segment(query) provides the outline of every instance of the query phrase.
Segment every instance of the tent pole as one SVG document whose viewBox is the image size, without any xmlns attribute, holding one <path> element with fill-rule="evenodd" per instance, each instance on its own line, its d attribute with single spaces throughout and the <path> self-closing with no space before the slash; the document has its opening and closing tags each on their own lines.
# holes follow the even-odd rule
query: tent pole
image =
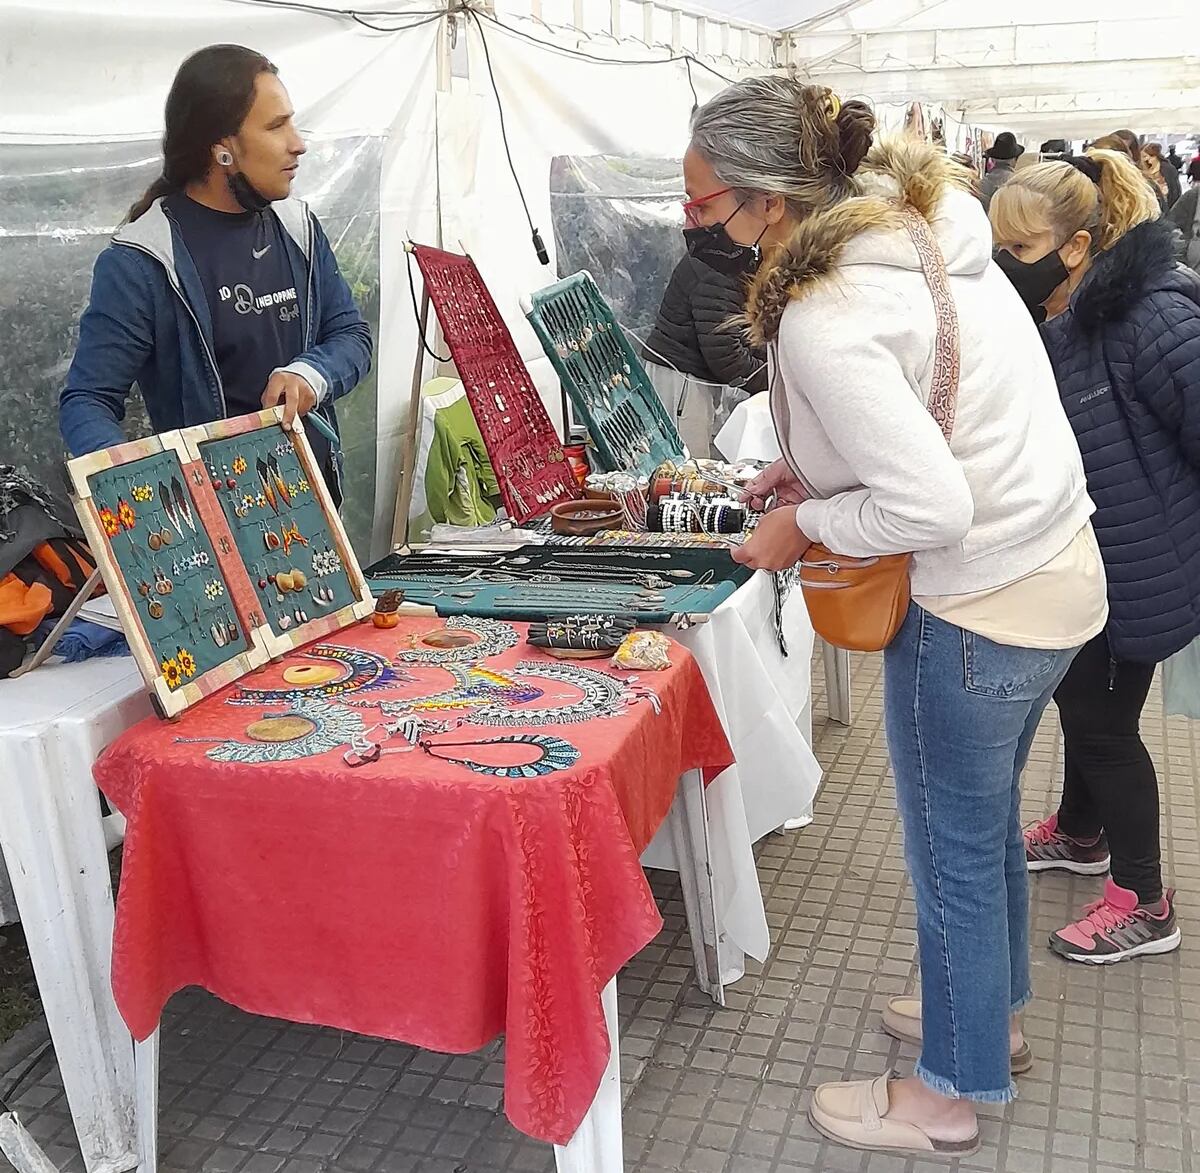
<svg viewBox="0 0 1200 1173">
<path fill-rule="evenodd" d="M 418 325 L 419 334 L 410 389 L 409 411 L 402 443 L 402 470 L 398 489 L 392 536 L 392 549 L 407 544 L 409 536 L 409 517 L 415 485 L 417 446 L 421 409 L 421 391 L 424 371 L 430 304 L 428 287 L 423 283 Z M 449 92 L 451 85 L 451 52 L 457 32 L 455 15 L 447 1 L 448 12 L 439 29 L 437 53 L 437 86 L 439 94 Z M 442 247 L 442 200 L 440 166 L 440 129 L 435 106 L 435 216 L 438 247 Z M 405 254 L 413 253 L 412 241 L 405 241 Z M 406 255 L 406 264 L 411 264 L 411 256 Z"/>
<path fill-rule="evenodd" d="M 417 439 L 421 410 L 421 395 L 425 358 L 424 343 L 427 337 L 430 302 L 428 287 L 423 286 L 419 318 L 419 336 L 414 363 L 410 394 L 409 410 L 402 446 L 402 469 L 392 535 L 392 548 L 404 545 L 408 542 L 409 515 L 414 489 L 417 458 Z M 405 243 L 405 252 L 411 254 L 414 249 L 410 241 Z M 406 263 L 411 263 L 410 258 L 406 257 Z"/>
</svg>

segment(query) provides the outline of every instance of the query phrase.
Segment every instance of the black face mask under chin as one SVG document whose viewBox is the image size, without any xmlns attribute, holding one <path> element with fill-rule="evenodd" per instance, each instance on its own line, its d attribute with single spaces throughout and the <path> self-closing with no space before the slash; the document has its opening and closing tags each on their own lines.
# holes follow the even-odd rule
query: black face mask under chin
<svg viewBox="0 0 1200 1173">
<path fill-rule="evenodd" d="M 994 255 L 995 262 L 1007 276 L 1039 325 L 1046 320 L 1047 314 L 1044 303 L 1070 275 L 1057 250 L 1031 263 L 1023 262 L 1005 249 L 999 249 Z"/>
<path fill-rule="evenodd" d="M 684 228 L 684 234 L 688 254 L 718 272 L 731 277 L 743 277 L 755 272 L 761 263 L 762 251 L 758 243 L 766 231 L 766 225 L 753 245 L 743 245 L 736 242 L 729 236 L 726 228 L 727 221 L 705 227 Z M 740 206 L 729 218 L 741 210 Z"/>
<path fill-rule="evenodd" d="M 240 170 L 227 176 L 227 182 L 232 194 L 242 208 L 250 212 L 262 212 L 270 205 L 271 201 L 263 197 L 253 186 Z"/>
</svg>

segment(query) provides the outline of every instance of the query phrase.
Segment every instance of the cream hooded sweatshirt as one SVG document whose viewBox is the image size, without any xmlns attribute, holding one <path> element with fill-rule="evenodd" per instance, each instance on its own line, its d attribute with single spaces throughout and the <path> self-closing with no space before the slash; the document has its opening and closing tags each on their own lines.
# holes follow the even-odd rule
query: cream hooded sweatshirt
<svg viewBox="0 0 1200 1173">
<path fill-rule="evenodd" d="M 1024 577 L 1065 549 L 1093 513 L 1077 444 L 1059 399 L 1051 366 L 1032 318 L 1008 280 L 993 263 L 990 224 L 978 201 L 958 185 L 957 172 L 939 152 L 920 143 L 898 142 L 876 147 L 856 178 L 864 193 L 805 220 L 786 251 L 763 268 L 751 289 L 747 312 L 753 337 L 771 344 L 771 402 L 783 454 L 815 497 L 796 508 L 797 522 L 808 536 L 840 553 L 856 556 L 913 552 L 912 594 L 949 595 L 989 590 Z M 911 238 L 888 214 L 901 193 L 931 224 L 944 257 L 959 320 L 961 365 L 955 428 L 949 447 L 925 405 L 931 385 L 936 325 L 933 303 Z"/>
</svg>

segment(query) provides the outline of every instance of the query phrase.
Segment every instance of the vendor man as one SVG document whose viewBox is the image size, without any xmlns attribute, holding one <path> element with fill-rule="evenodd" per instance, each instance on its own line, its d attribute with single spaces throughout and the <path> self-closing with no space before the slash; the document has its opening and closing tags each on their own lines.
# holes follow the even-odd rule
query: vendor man
<svg viewBox="0 0 1200 1173">
<path fill-rule="evenodd" d="M 235 45 L 214 45 L 196 52 L 181 65 L 166 101 L 162 173 L 130 211 L 128 219 L 95 263 L 90 302 L 80 321 L 80 338 L 60 401 L 60 428 L 71 454 L 79 455 L 122 442 L 126 398 L 136 380 L 156 432 L 194 425 L 282 404 L 286 420 L 319 414 L 336 436 L 335 401 L 350 392 L 370 371 L 372 341 L 317 218 L 290 191 L 305 146 L 293 122 L 293 108 L 273 64 L 254 51 Z M 340 451 L 307 419 L 305 429 L 335 500 L 340 501 Z"/>
</svg>

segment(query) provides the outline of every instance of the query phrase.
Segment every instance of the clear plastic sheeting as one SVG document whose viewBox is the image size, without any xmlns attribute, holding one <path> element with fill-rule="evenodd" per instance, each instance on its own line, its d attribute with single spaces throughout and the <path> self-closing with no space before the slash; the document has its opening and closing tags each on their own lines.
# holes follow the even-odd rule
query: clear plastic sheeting
<svg viewBox="0 0 1200 1173">
<path fill-rule="evenodd" d="M 589 270 L 623 327 L 643 340 L 653 326 L 659 304 L 676 264 L 684 254 L 681 202 L 684 198 L 681 159 L 648 159 L 602 156 L 560 156 L 552 160 L 550 172 L 550 208 L 560 274 Z"/>
<path fill-rule="evenodd" d="M 79 317 L 88 301 L 93 263 L 130 207 L 161 167 L 157 142 L 110 144 L 0 145 L 0 343 L 0 463 L 14 464 L 48 486 L 69 518 L 63 447 L 58 428 L 58 400 L 77 341 Z M 129 398 L 125 427 L 131 438 L 150 431 L 139 395 Z"/>
<path fill-rule="evenodd" d="M 0 370 L 0 463 L 13 463 L 47 485 L 64 508 L 68 508 L 63 461 L 65 454 L 58 427 L 58 399 L 77 342 L 79 317 L 87 304 L 93 264 L 133 202 L 158 173 L 161 162 L 157 141 L 96 144 L 76 143 L 49 145 L 0 144 Z M 297 186 L 321 219 L 358 303 L 377 333 L 379 313 L 379 175 L 383 140 L 369 136 L 310 143 Z M 366 551 L 374 499 L 377 394 L 374 374 L 338 406 L 346 456 L 345 519 L 356 548 Z M 136 388 L 128 400 L 125 430 L 130 438 L 149 433 L 149 422 Z"/>
</svg>

